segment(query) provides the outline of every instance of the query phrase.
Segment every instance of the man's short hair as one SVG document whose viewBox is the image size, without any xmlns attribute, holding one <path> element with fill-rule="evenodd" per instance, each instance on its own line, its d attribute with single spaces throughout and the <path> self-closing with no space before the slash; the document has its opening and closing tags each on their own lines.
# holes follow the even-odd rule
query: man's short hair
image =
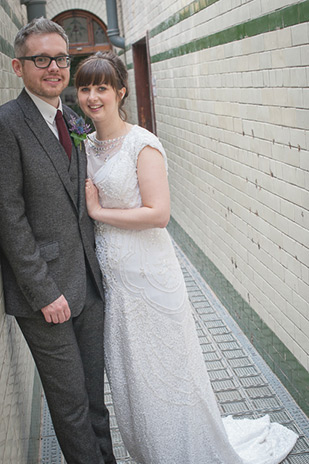
<svg viewBox="0 0 309 464">
<path fill-rule="evenodd" d="M 69 49 L 69 42 L 68 37 L 64 30 L 61 26 L 54 22 L 44 17 L 39 17 L 41 18 L 36 18 L 19 30 L 17 34 L 14 43 L 15 58 L 26 54 L 26 42 L 29 36 L 35 34 L 39 35 L 42 34 L 46 34 L 57 33 L 63 38 L 67 45 L 67 49 Z"/>
</svg>

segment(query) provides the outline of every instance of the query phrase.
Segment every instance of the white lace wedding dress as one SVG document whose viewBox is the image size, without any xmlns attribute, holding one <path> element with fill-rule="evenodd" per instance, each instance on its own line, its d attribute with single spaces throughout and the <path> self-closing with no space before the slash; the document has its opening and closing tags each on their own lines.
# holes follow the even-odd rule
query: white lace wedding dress
<svg viewBox="0 0 309 464">
<path fill-rule="evenodd" d="M 125 230 L 96 222 L 96 236 L 97 256 L 103 273 L 106 293 L 105 340 L 106 368 L 111 387 L 116 417 L 123 440 L 131 456 L 140 464 L 276 464 L 282 461 L 294 445 L 297 437 L 294 433 L 278 424 L 270 424 L 268 416 L 258 420 L 235 420 L 229 418 L 222 421 L 210 383 L 199 344 L 181 270 L 168 233 L 165 229 Z M 133 126 L 120 147 L 107 161 L 95 148 L 92 134 L 86 142 L 89 175 L 99 189 L 100 201 L 106 208 L 136 208 L 142 205 L 138 184 L 136 167 L 139 153 L 147 145 L 160 151 L 166 163 L 166 155 L 160 142 L 153 134 L 137 126 Z"/>
</svg>

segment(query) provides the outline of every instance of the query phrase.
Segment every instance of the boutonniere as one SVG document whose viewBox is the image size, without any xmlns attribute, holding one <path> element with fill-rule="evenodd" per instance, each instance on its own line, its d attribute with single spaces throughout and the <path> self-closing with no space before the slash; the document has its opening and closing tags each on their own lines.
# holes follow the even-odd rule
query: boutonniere
<svg viewBox="0 0 309 464">
<path fill-rule="evenodd" d="M 81 143 L 87 138 L 87 134 L 91 131 L 91 127 L 90 125 L 85 123 L 84 119 L 81 117 L 77 117 L 71 116 L 71 118 L 68 123 L 69 124 L 69 128 L 70 134 L 74 141 L 75 147 L 80 147 L 81 149 Z"/>
</svg>

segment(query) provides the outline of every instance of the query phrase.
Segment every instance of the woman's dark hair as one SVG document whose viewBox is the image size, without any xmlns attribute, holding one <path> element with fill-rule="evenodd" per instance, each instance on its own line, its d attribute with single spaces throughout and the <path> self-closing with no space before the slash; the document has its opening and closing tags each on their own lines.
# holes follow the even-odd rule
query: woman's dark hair
<svg viewBox="0 0 309 464">
<path fill-rule="evenodd" d="M 127 89 L 126 90 L 125 94 L 119 103 L 119 112 L 122 119 L 126 120 L 127 116 L 123 108 L 125 100 L 128 95 L 128 74 L 125 66 L 121 59 L 118 56 L 111 52 L 97 52 L 97 53 L 88 57 L 79 64 L 76 73 L 74 77 L 74 81 L 76 89 L 86 86 L 104 84 L 109 85 L 117 92 L 123 88 Z"/>
</svg>

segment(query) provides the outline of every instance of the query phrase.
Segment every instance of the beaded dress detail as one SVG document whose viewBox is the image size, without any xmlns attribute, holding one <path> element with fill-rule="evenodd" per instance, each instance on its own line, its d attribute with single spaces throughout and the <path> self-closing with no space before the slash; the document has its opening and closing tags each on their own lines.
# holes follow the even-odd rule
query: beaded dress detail
<svg viewBox="0 0 309 464">
<path fill-rule="evenodd" d="M 278 424 L 270 424 L 268 416 L 257 420 L 234 420 L 230 417 L 222 421 L 205 365 L 198 339 L 181 269 L 168 233 L 166 229 L 127 230 L 100 223 L 95 223 L 97 256 L 103 273 L 106 296 L 105 328 L 104 332 L 106 367 L 111 389 L 117 421 L 124 443 L 133 459 L 140 464 L 279 464 L 295 444 L 296 434 Z M 88 173 L 99 190 L 100 203 L 107 208 L 137 208 L 142 206 L 137 177 L 137 165 L 138 155 L 144 147 L 151 146 L 161 153 L 167 166 L 166 154 L 160 142 L 153 134 L 138 126 L 133 126 L 114 154 L 105 161 L 94 148 L 94 135 L 85 142 L 88 159 Z"/>
</svg>

